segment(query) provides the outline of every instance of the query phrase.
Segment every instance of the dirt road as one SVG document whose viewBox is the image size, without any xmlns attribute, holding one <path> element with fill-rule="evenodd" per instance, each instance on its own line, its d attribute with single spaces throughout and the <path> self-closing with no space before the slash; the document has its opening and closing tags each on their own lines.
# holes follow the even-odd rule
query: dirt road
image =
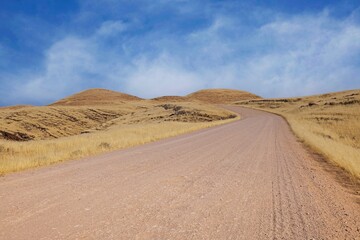
<svg viewBox="0 0 360 240">
<path fill-rule="evenodd" d="M 276 115 L 245 109 L 233 107 L 232 110 L 242 113 L 243 119 L 229 124 L 133 148 L 79 161 L 74 161 L 50 167 L 10 175 L 0 178 L 0 239 L 27 239 L 188 239 L 360 239 L 360 207 L 355 196 L 348 190 L 343 187 L 308 154 L 292 134 L 284 120 Z"/>
</svg>

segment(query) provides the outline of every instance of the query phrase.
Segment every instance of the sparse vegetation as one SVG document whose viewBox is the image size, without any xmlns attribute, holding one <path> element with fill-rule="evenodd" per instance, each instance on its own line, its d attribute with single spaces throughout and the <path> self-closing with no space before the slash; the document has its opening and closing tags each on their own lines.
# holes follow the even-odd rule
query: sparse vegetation
<svg viewBox="0 0 360 240">
<path fill-rule="evenodd" d="M 51 106 L 35 107 L 28 106 L 24 107 L 13 107 L 2 109 L 0 107 L 0 139 L 16 141 L 45 140 L 71 136 L 105 130 L 114 125 L 131 124 L 137 124 L 147 122 L 182 121 L 183 122 L 206 122 L 218 120 L 223 120 L 230 117 L 231 113 L 215 107 L 206 104 L 185 102 L 160 104 L 156 101 L 142 100 L 126 100 L 137 98 L 126 95 L 124 99 L 118 98 L 125 94 L 116 93 L 104 90 L 90 90 L 79 94 L 79 101 L 75 95 L 59 101 Z M 109 95 L 114 97 L 114 102 L 110 104 L 108 98 L 104 97 L 104 101 L 109 104 L 102 104 L 97 96 Z M 86 105 L 75 105 L 86 102 Z M 93 98 L 89 93 L 96 94 Z M 91 103 L 96 105 L 87 105 Z"/>
<path fill-rule="evenodd" d="M 260 109 L 276 113 L 282 115 L 287 119 L 293 130 L 305 143 L 334 163 L 348 171 L 354 176 L 360 178 L 360 90 L 349 91 L 299 98 L 255 100 L 237 102 L 237 104 Z"/>
<path fill-rule="evenodd" d="M 0 174 L 17 171 L 29 168 L 46 165 L 71 159 L 77 159 L 113 150 L 120 149 L 142 144 L 196 130 L 225 123 L 238 117 L 231 112 L 204 103 L 178 102 L 167 102 L 163 104 L 152 100 L 144 100 L 130 95 L 99 89 L 92 89 L 61 100 L 50 106 L 39 107 L 23 106 L 9 107 L 0 109 Z"/>
</svg>

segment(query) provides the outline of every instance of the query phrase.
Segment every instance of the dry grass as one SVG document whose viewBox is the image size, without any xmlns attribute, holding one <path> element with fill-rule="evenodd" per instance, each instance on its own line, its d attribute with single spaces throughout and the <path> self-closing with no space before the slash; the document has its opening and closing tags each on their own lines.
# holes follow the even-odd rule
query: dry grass
<svg viewBox="0 0 360 240">
<path fill-rule="evenodd" d="M 225 104 L 232 103 L 235 101 L 254 99 L 261 99 L 261 97 L 245 91 L 236 90 L 228 89 L 205 89 L 183 96 L 166 96 L 154 98 L 153 100 L 161 102 L 192 102 L 216 104 Z"/>
<path fill-rule="evenodd" d="M 201 90 L 188 95 L 185 97 L 191 101 L 199 101 L 207 103 L 216 104 L 223 104 L 232 103 L 235 101 L 254 99 L 261 99 L 260 97 L 251 93 L 244 91 L 228 89 L 204 89 L 206 90 Z"/>
<path fill-rule="evenodd" d="M 222 124 L 235 119 L 236 115 L 226 110 L 202 103 L 180 102 L 162 102 L 150 100 L 144 100 L 128 95 L 100 89 L 94 89 L 69 97 L 49 106 L 39 107 L 25 106 L 9 107 L 0 109 L 0 174 L 46 165 L 71 159 L 76 159 L 109 151 L 133 146 L 146 143 L 199 129 Z"/>
<path fill-rule="evenodd" d="M 125 102 L 134 101 L 141 101 L 142 99 L 138 97 L 131 95 L 119 92 L 103 89 L 91 89 L 84 91 L 65 98 L 58 101 L 50 105 L 53 106 L 84 106 L 105 105 L 109 105 L 120 104 Z"/>
<path fill-rule="evenodd" d="M 197 103 L 171 103 L 167 104 L 162 102 L 141 100 L 143 101 L 118 103 L 114 104 L 87 106 L 52 106 L 36 107 L 14 108 L 0 109 L 0 139 L 14 140 L 18 141 L 39 140 L 51 139 L 104 130 L 114 125 L 133 124 L 152 122 L 177 121 L 186 122 L 205 122 L 224 119 L 230 116 L 229 112 L 214 107 L 209 105 Z"/>
<path fill-rule="evenodd" d="M 354 176 L 360 178 L 360 90 L 349 91 L 306 97 L 301 98 L 279 99 L 255 100 L 238 102 L 237 104 L 265 110 L 280 114 L 286 118 L 290 124 L 294 132 L 308 145 L 334 163 L 348 171 Z"/>
<path fill-rule="evenodd" d="M 0 110 L 0 139 L 17 140 L 17 141 L 34 140 L 57 138 L 80 134 L 81 132 L 93 129 L 101 129 L 106 128 L 107 123 L 125 114 L 129 114 L 131 109 L 114 106 L 115 107 L 102 107 L 98 106 L 88 107 L 66 107 L 60 106 L 58 107 L 31 107 Z"/>
<path fill-rule="evenodd" d="M 22 142 L 0 141 L 0 174 L 18 171 L 30 168 L 47 165 L 72 159 L 77 159 L 113 150 L 127 148 L 133 146 L 147 143 L 196 130 L 226 123 L 235 119 L 230 119 L 221 121 L 192 123 L 178 122 L 147 123 L 118 126 L 114 126 L 105 131 L 88 134 L 61 138 L 57 139 Z"/>
</svg>

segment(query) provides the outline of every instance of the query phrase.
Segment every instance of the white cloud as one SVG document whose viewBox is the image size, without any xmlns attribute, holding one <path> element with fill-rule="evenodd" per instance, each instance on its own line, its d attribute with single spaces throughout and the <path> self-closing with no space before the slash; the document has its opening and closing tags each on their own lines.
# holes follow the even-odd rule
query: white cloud
<svg viewBox="0 0 360 240">
<path fill-rule="evenodd" d="M 31 79 L 21 86 L 22 92 L 21 96 L 25 99 L 36 96 L 39 100 L 50 101 L 62 96 L 73 89 L 76 90 L 81 89 L 87 82 L 86 75 L 89 75 L 97 69 L 95 67 L 97 62 L 93 47 L 89 41 L 70 36 L 57 42 L 46 52 L 46 63 L 42 72 L 33 74 L 32 76 L 25 76 Z"/>
<path fill-rule="evenodd" d="M 358 77 L 360 70 L 355 58 L 360 57 L 360 26 L 348 20 L 336 20 L 323 13 L 318 15 L 297 16 L 289 19 L 281 19 L 267 24 L 260 28 L 258 37 L 264 38 L 264 43 L 271 43 L 264 53 L 253 57 L 250 61 L 246 62 L 243 78 L 251 79 L 254 82 L 267 85 L 268 89 L 259 89 L 259 92 L 266 96 L 288 96 L 310 94 L 328 91 L 333 91 L 360 86 Z"/>
<path fill-rule="evenodd" d="M 192 45 L 191 51 L 193 54 L 195 59 L 197 58 L 204 59 L 204 55 L 207 62 L 214 61 L 218 62 L 223 60 L 227 55 L 231 55 L 234 50 L 233 48 L 234 46 L 233 41 L 237 39 L 230 39 L 227 35 L 227 31 L 236 31 L 231 20 L 224 17 L 218 16 L 214 18 L 214 19 L 212 24 L 208 27 L 192 33 L 187 36 L 186 39 L 191 47 Z"/>
<path fill-rule="evenodd" d="M 141 95 L 141 96 L 150 98 L 165 95 L 182 95 L 186 92 L 192 91 L 202 87 L 203 83 L 198 74 L 187 70 L 173 59 L 166 54 L 161 54 L 158 58 L 149 60 L 145 58 L 141 58 L 134 61 L 134 71 L 127 77 L 126 84 L 126 89 L 130 92 Z"/>
<path fill-rule="evenodd" d="M 100 27 L 97 31 L 97 34 L 101 36 L 113 36 L 118 34 L 126 30 L 127 27 L 126 24 L 121 21 L 106 21 L 102 23 Z"/>
</svg>

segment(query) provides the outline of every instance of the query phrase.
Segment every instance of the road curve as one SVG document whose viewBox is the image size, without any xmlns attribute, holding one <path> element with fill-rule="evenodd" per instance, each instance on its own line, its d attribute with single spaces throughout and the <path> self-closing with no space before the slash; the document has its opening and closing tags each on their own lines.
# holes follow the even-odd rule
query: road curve
<svg viewBox="0 0 360 240">
<path fill-rule="evenodd" d="M 0 239 L 37 239 L 220 239 L 360 239 L 360 209 L 355 196 L 343 187 L 308 154 L 292 134 L 284 120 L 278 116 L 258 111 L 237 107 L 230 107 L 234 111 L 239 112 L 243 116 L 242 120 L 228 124 L 125 150 L 115 152 L 79 161 L 73 161 L 48 167 L 10 175 L 0 178 Z"/>
</svg>

